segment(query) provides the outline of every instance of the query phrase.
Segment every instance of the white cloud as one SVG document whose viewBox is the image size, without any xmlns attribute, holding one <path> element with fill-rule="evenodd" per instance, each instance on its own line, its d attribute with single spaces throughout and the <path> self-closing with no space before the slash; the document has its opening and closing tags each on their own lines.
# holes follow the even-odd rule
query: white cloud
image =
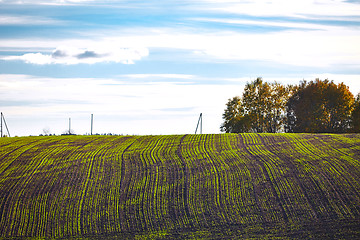
<svg viewBox="0 0 360 240">
<path fill-rule="evenodd" d="M 47 25 L 62 24 L 63 22 L 49 18 L 37 16 L 22 16 L 4 15 L 0 15 L 0 25 Z"/>
<path fill-rule="evenodd" d="M 25 54 L 21 56 L 11 56 L 5 57 L 2 59 L 7 60 L 21 60 L 27 63 L 42 64 L 50 64 L 51 62 L 51 56 L 49 55 L 44 55 L 40 53 L 28 53 L 30 54 Z"/>
<path fill-rule="evenodd" d="M 265 61 L 298 66 L 323 67 L 330 67 L 334 65 L 358 65 L 360 57 L 360 29 L 350 29 L 343 27 L 327 26 L 320 30 L 305 31 L 297 30 L 267 33 L 240 33 L 232 31 L 219 31 L 204 33 L 199 33 L 178 29 L 140 29 L 136 32 L 120 33 L 116 31 L 104 33 L 103 37 L 94 38 L 90 37 L 86 40 L 75 39 L 48 41 L 50 40 L 0 40 L 0 50 L 7 51 L 11 49 L 23 50 L 28 52 L 32 49 L 38 49 L 42 52 L 49 49 L 54 49 L 54 45 L 73 46 L 71 47 L 59 47 L 50 54 L 37 53 L 33 52 L 19 56 L 2 56 L 0 59 L 7 60 L 21 60 L 28 63 L 41 64 L 68 64 L 109 62 L 132 63 L 149 55 L 149 49 L 176 49 L 185 50 L 203 58 L 227 60 L 246 60 Z M 314 27 L 311 23 L 309 27 Z"/>
<path fill-rule="evenodd" d="M 127 75 L 120 75 L 119 77 L 133 78 L 136 79 L 148 79 L 152 78 L 158 79 L 156 78 L 174 79 L 192 79 L 196 77 L 194 75 L 180 74 L 129 74 Z"/>
<path fill-rule="evenodd" d="M 44 65 L 42 64 L 67 64 L 67 65 L 84 63 L 87 64 L 92 64 L 102 62 L 113 62 L 127 64 L 133 64 L 135 60 L 139 60 L 149 55 L 149 52 L 147 48 L 103 48 L 85 48 L 63 47 L 59 47 L 50 54 L 35 53 L 31 53 L 25 54 L 21 56 L 10 56 L 2 57 L 3 60 L 21 60 L 27 63 Z"/>
<path fill-rule="evenodd" d="M 358 16 L 360 6 L 358 4 L 354 4 L 340 0 L 304 0 L 300 1 L 294 0 L 254 0 L 248 1 L 226 0 L 203 0 L 203 2 L 211 3 L 209 8 L 211 8 L 215 11 L 221 11 L 233 13 L 260 16 L 287 16 L 306 17 L 310 15 L 320 16 L 324 15 L 329 16 Z"/>
<path fill-rule="evenodd" d="M 230 19 L 226 18 L 222 19 L 218 18 L 194 18 L 193 21 L 209 22 L 232 24 L 241 25 L 252 26 L 273 27 L 281 27 L 300 30 L 328 30 L 329 26 L 319 24 L 309 23 L 302 23 L 281 21 L 273 21 L 269 20 L 265 21 L 261 20 L 248 20 Z"/>
<path fill-rule="evenodd" d="M 256 34 L 248 33 L 239 33 L 231 31 L 219 31 L 212 33 L 201 34 L 186 32 L 181 33 L 174 30 L 165 30 L 156 34 L 150 35 L 145 34 L 141 36 L 113 37 L 111 41 L 122 41 L 135 42 L 141 40 L 147 43 L 148 47 L 162 48 L 185 49 L 204 56 L 217 59 L 232 60 L 251 60 L 270 61 L 283 64 L 302 66 L 320 67 L 341 64 L 359 64 L 360 54 L 360 37 L 359 30 L 356 29 L 352 30 L 340 27 L 329 27 L 325 30 L 302 31 L 297 30 L 269 33 L 260 33 Z"/>
<path fill-rule="evenodd" d="M 68 5 L 80 3 L 90 3 L 98 1 L 96 0 L 2 0 L 0 2 L 14 4 L 31 4 L 50 5 Z"/>
<path fill-rule="evenodd" d="M 0 50 L 7 51 L 11 49 L 21 50 L 29 52 L 36 48 L 41 52 L 56 48 L 52 54 L 35 53 L 34 52 L 20 56 L 4 56 L 0 58 L 4 60 L 20 60 L 30 63 L 42 64 L 49 63 L 67 64 L 109 62 L 132 63 L 149 55 L 149 49 L 174 49 L 185 50 L 202 58 L 228 60 L 246 60 L 265 61 L 298 66 L 323 67 L 330 67 L 334 65 L 359 65 L 360 53 L 360 29 L 335 26 L 321 26 L 305 23 L 302 27 L 316 28 L 312 30 L 291 30 L 279 32 L 261 33 L 247 33 L 220 30 L 204 33 L 192 32 L 187 29 L 151 28 L 142 28 L 118 31 L 114 29 L 110 32 L 104 32 L 94 38 L 90 33 L 88 39 L 67 39 L 50 41 L 46 39 L 26 40 L 0 40 Z M 59 47 L 55 46 L 73 46 L 71 47 Z M 254 24 L 258 21 L 250 22 Z M 322 29 L 314 30 L 318 27 Z"/>
<path fill-rule="evenodd" d="M 208 46 L 205 50 L 206 53 L 217 58 L 226 59 L 258 60 L 269 61 L 285 64 L 300 66 L 325 67 L 337 64 L 359 64 L 358 60 L 360 57 L 360 46 L 355 43 L 360 41 L 360 36 L 356 37 L 343 35 L 334 36 L 326 32 L 316 32 L 306 33 L 285 32 L 279 33 L 253 35 L 232 35 L 217 37 L 217 41 L 213 41 L 214 47 Z M 221 43 L 215 46 L 216 42 Z"/>
</svg>

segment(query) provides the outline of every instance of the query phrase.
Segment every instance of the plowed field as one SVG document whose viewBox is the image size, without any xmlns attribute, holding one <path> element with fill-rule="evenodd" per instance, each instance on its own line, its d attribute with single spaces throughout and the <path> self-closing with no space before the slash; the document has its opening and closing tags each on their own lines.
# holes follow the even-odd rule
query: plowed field
<svg viewBox="0 0 360 240">
<path fill-rule="evenodd" d="M 341 135 L 319 134 L 227 134 L 205 135 L 142 136 L 68 136 L 5 138 L 0 139 L 0 236 L 4 238 L 42 238 L 103 239 L 133 238 L 166 239 L 211 239 L 224 238 L 255 239 L 273 238 L 286 239 L 360 239 L 360 135 L 352 134 Z"/>
</svg>

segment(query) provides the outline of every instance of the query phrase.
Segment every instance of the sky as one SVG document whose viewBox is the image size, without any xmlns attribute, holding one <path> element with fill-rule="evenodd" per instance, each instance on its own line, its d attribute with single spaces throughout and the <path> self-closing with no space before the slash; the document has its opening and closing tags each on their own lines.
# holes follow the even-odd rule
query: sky
<svg viewBox="0 0 360 240">
<path fill-rule="evenodd" d="M 66 131 L 71 117 L 71 127 L 76 134 L 90 134 L 92 113 L 94 117 L 93 133 L 107 133 L 136 135 L 183 134 L 194 133 L 201 112 L 203 115 L 203 133 L 219 133 L 226 102 L 230 98 L 241 95 L 245 84 L 259 77 L 269 82 L 277 81 L 283 84 L 298 84 L 301 80 L 328 79 L 337 83 L 344 82 L 355 96 L 360 90 L 360 0 L 212 0 L 32 0 L 0 0 L 0 111 L 4 114 L 11 136 L 37 135 L 47 133 L 60 134 Z"/>
</svg>

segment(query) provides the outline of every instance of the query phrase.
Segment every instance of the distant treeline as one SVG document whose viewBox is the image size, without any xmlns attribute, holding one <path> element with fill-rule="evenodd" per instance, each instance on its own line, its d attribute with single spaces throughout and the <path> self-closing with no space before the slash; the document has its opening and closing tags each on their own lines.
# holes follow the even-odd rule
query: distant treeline
<svg viewBox="0 0 360 240">
<path fill-rule="evenodd" d="M 285 86 L 276 82 L 272 83 L 264 82 L 262 78 L 258 78 L 252 82 L 246 84 L 242 97 L 237 96 L 228 100 L 223 116 L 224 121 L 220 126 L 221 131 L 229 133 L 249 132 L 262 133 L 290 132 L 325 133 L 335 133 L 360 132 L 360 94 L 355 97 L 344 83 L 336 84 L 332 81 L 327 80 L 302 81 L 297 85 L 289 85 Z"/>
</svg>

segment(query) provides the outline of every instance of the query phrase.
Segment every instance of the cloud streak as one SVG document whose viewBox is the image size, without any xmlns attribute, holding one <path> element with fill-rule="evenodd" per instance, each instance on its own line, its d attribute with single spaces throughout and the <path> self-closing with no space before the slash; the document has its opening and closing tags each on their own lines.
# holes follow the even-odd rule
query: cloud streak
<svg viewBox="0 0 360 240">
<path fill-rule="evenodd" d="M 134 64 L 134 62 L 148 56 L 149 52 L 147 48 L 121 48 L 109 49 L 105 48 L 91 49 L 85 49 L 70 47 L 59 47 L 52 52 L 52 54 L 34 53 L 29 53 L 19 56 L 10 56 L 2 57 L 3 60 L 20 60 L 26 62 L 26 63 L 43 65 L 46 64 L 63 64 L 67 65 L 80 64 L 92 64 L 104 62 L 112 62 L 126 64 Z"/>
<path fill-rule="evenodd" d="M 76 39 L 56 42 L 58 44 L 64 43 L 69 46 L 75 47 L 58 47 L 49 54 L 39 53 L 28 53 L 18 56 L 2 56 L 0 59 L 10 61 L 18 60 L 33 64 L 60 64 L 69 65 L 85 63 L 90 64 L 105 62 L 111 62 L 127 64 L 132 64 L 149 56 L 150 50 L 166 52 L 170 49 L 185 50 L 188 58 L 195 57 L 200 60 L 228 60 L 235 61 L 244 60 L 267 61 L 297 66 L 322 67 L 327 67 L 341 64 L 354 65 L 359 65 L 360 46 L 356 43 L 360 42 L 359 30 L 341 27 L 327 26 L 319 30 L 305 31 L 295 30 L 262 34 L 240 33 L 228 31 L 216 31 L 205 34 L 199 34 L 187 31 L 167 29 L 144 29 L 139 33 L 120 35 L 105 33 L 106 37 L 95 40 L 81 41 Z M 27 51 L 25 44 L 30 49 L 42 46 L 50 48 L 49 41 L 15 41 L 0 40 L 0 48 L 5 49 L 17 46 L 24 46 L 23 51 Z M 80 48 L 84 41 L 88 46 L 95 45 L 95 47 Z M 117 46 L 128 46 L 123 49 Z M 136 47 L 135 45 L 143 45 L 143 47 Z M 105 49 L 101 46 L 110 46 Z M 319 27 L 310 25 L 309 27 Z"/>
<path fill-rule="evenodd" d="M 63 24 L 64 22 L 49 18 L 37 16 L 27 16 L 23 15 L 19 16 L 13 15 L 0 15 L 0 25 L 56 25 Z"/>
<path fill-rule="evenodd" d="M 244 60 L 265 61 L 297 66 L 320 67 L 329 67 L 342 64 L 355 66 L 359 65 L 360 51 L 360 40 L 359 29 L 342 26 L 332 26 L 317 24 L 295 23 L 297 28 L 285 31 L 268 33 L 247 33 L 232 31 L 214 30 L 203 33 L 197 33 L 184 28 L 173 29 L 167 28 L 140 28 L 132 32 L 128 29 L 105 31 L 92 38 L 90 32 L 88 39 L 68 39 L 51 41 L 44 39 L 30 40 L 0 40 L 0 48 L 5 50 L 19 46 L 17 49 L 28 52 L 35 48 L 45 47 L 52 49 L 52 45 L 73 47 L 58 47 L 50 53 L 46 54 L 46 50 L 28 53 L 18 56 L 1 56 L 1 60 L 18 60 L 33 64 L 63 64 L 68 65 L 85 63 L 90 64 L 105 62 L 111 62 L 127 64 L 132 64 L 149 56 L 150 51 L 166 53 L 170 50 L 182 50 L 187 54 L 181 58 L 194 58 L 207 61 L 222 60 L 240 61 Z M 210 22 L 217 21 L 238 24 L 255 24 L 278 25 L 292 27 L 291 23 L 282 23 L 258 21 L 206 18 L 201 20 Z M 168 54 L 169 61 L 175 57 Z"/>
<path fill-rule="evenodd" d="M 298 1 L 276 0 L 256 0 L 248 1 L 226 0 L 225 1 L 219 0 L 203 0 L 203 2 L 209 3 L 211 8 L 215 11 L 218 11 L 230 13 L 243 14 L 257 16 L 283 16 L 300 17 L 305 18 L 310 15 L 315 16 L 320 16 L 324 15 L 331 16 L 358 16 L 359 6 L 352 1 L 334 0 L 306 0 Z"/>
<path fill-rule="evenodd" d="M 92 3 L 98 1 L 96 0 L 1 0 L 0 3 L 15 4 L 23 4 L 30 5 L 28 4 L 35 5 L 68 5 L 79 4 Z"/>
</svg>

